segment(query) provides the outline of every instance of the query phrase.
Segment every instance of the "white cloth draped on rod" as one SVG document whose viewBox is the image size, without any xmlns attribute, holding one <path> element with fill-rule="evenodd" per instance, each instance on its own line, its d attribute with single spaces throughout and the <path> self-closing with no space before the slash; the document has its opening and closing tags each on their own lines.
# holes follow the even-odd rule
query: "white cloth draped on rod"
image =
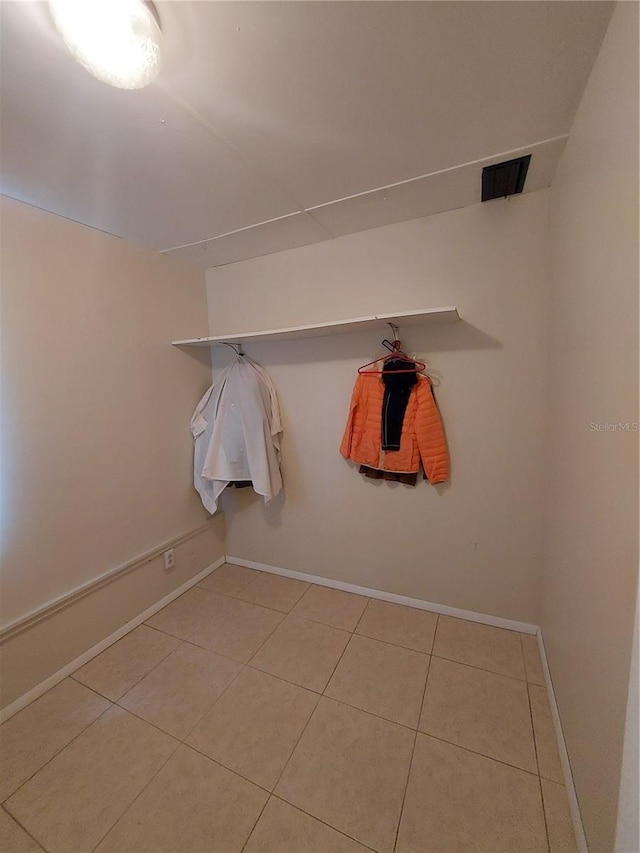
<svg viewBox="0 0 640 853">
<path fill-rule="evenodd" d="M 265 370 L 246 356 L 240 356 L 224 370 L 200 400 L 191 421 L 191 429 L 194 440 L 194 484 L 206 509 L 213 514 L 216 510 L 220 494 L 230 482 L 251 481 L 254 491 L 263 496 L 266 504 L 281 491 L 282 485 L 280 469 L 282 427 L 276 392 L 272 382 Z"/>
</svg>

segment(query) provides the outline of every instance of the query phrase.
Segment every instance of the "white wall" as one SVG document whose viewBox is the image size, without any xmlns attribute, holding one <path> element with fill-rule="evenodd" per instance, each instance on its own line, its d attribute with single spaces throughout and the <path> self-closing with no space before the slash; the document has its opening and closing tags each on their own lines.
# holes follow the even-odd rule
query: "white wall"
<svg viewBox="0 0 640 853">
<path fill-rule="evenodd" d="M 2 253 L 2 547 L 1 595 L 2 625 L 13 622 L 162 543 L 201 525 L 208 517 L 192 487 L 192 448 L 188 422 L 197 400 L 211 379 L 207 356 L 201 361 L 169 345 L 172 339 L 207 333 L 206 300 L 203 273 L 148 249 L 102 233 L 7 198 L 0 198 Z M 65 637 L 48 636 L 49 649 L 33 650 L 33 665 L 5 664 L 3 686 L 8 702 L 49 674 L 41 663 L 52 658 L 51 650 L 69 646 L 66 660 L 57 660 L 58 667 L 118 627 L 134 615 L 127 608 L 137 595 L 127 584 L 128 604 L 125 608 L 109 604 L 91 626 L 99 635 L 83 632 L 72 620 L 61 629 Z M 164 594 L 218 558 L 221 545 L 215 538 L 209 549 L 198 543 L 192 565 L 163 578 L 157 589 L 144 577 L 140 603 L 143 609 L 153 604 L 152 590 Z"/>
<path fill-rule="evenodd" d="M 589 846 L 594 852 L 613 850 L 627 697 L 638 564 L 638 432 L 592 431 L 591 424 L 638 422 L 638 3 L 620 3 L 617 7 L 587 87 L 551 189 L 550 219 L 553 278 L 550 447 L 546 487 L 548 544 L 543 587 L 542 627 Z"/>
<path fill-rule="evenodd" d="M 357 367 L 380 350 L 379 342 L 386 333 L 368 332 L 329 338 L 246 346 L 247 352 L 267 368 L 276 382 L 284 412 L 284 477 L 287 491 L 266 510 L 249 490 L 224 496 L 229 555 L 508 618 L 537 622 L 541 557 L 542 509 L 545 482 L 544 437 L 547 384 L 547 317 L 548 311 L 547 190 L 488 203 L 209 270 L 207 276 L 211 333 L 253 330 L 456 304 L 465 322 L 438 328 L 406 329 L 400 334 L 407 349 L 427 353 L 430 364 L 443 375 L 437 394 L 447 432 L 452 461 L 451 483 L 437 488 L 422 481 L 416 488 L 368 481 L 337 454 Z"/>
</svg>

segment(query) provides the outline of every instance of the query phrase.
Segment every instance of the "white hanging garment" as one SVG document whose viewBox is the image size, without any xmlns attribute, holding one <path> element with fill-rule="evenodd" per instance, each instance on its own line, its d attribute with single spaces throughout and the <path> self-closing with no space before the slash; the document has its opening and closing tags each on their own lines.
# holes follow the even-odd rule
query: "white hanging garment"
<svg viewBox="0 0 640 853">
<path fill-rule="evenodd" d="M 220 494 L 231 481 L 251 481 L 255 492 L 263 496 L 266 504 L 283 488 L 280 467 L 280 445 L 282 430 L 279 408 L 275 389 L 266 371 L 245 356 L 240 356 L 231 366 L 224 370 L 200 401 L 191 421 L 191 428 L 194 439 L 194 484 L 206 509 L 211 513 L 215 512 Z"/>
</svg>

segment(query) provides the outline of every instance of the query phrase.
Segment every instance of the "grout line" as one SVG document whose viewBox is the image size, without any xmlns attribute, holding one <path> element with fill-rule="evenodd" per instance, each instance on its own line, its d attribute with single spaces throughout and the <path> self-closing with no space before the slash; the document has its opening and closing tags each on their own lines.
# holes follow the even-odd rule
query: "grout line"
<svg viewBox="0 0 640 853">
<path fill-rule="evenodd" d="M 271 793 L 269 793 L 262 808 L 259 813 L 250 830 L 245 841 L 242 846 L 241 853 L 243 853 L 251 837 L 269 802 L 271 797 Z"/>
<path fill-rule="evenodd" d="M 108 636 L 71 661 L 11 703 L 0 710 L 0 725 L 5 722 L 63 680 L 77 671 L 83 666 L 142 624 L 147 624 L 147 621 L 169 604 L 178 599 L 197 584 L 199 580 L 214 571 L 222 563 L 214 562 L 173 590 L 154 604 L 113 632 Z"/>
<path fill-rule="evenodd" d="M 331 673 L 324 686 L 322 694 L 318 694 L 318 699 L 313 711 L 310 715 L 297 740 L 273 787 L 273 790 L 275 790 L 286 770 L 305 732 L 311 721 L 317 712 L 318 707 L 326 689 L 333 675 L 349 644 L 350 638 L 346 643 Z"/>
<path fill-rule="evenodd" d="M 163 728 L 159 724 L 154 722 L 148 718 L 141 715 L 137 711 L 119 703 L 127 694 L 122 695 L 114 704 L 119 708 L 146 723 L 161 732 L 187 746 L 186 741 L 190 736 L 194 730 L 237 679 L 247 665 L 241 664 L 240 669 L 233 677 L 229 683 L 198 718 L 196 722 L 188 732 L 183 736 L 178 735 Z M 231 662 L 238 663 L 236 660 Z M 225 659 L 231 661 L 231 659 L 227 658 Z"/>
<path fill-rule="evenodd" d="M 430 650 L 429 652 L 430 656 L 434 656 L 434 653 L 436 638 L 438 632 L 440 620 L 440 614 L 436 612 L 436 622 L 433 633 L 433 637 L 432 637 Z"/>
<path fill-rule="evenodd" d="M 312 693 L 319 698 L 325 698 L 334 702 L 345 705 L 351 708 L 376 717 L 381 720 L 401 727 L 413 732 L 416 731 L 416 728 L 381 715 L 368 709 L 357 706 L 346 700 L 336 698 L 324 692 L 328 687 L 331 679 L 330 678 L 322 693 L 318 691 L 285 678 L 279 675 L 275 675 L 271 672 L 259 669 L 256 665 L 247 664 L 247 667 L 261 673 L 280 680 L 306 691 Z"/>
<path fill-rule="evenodd" d="M 436 611 L 425 610 L 422 612 L 431 613 L 436 617 L 436 625 L 432 642 L 431 649 L 429 652 L 383 639 L 372 634 L 358 631 L 359 626 L 364 617 L 369 606 L 372 601 L 386 601 L 383 599 L 375 599 L 361 593 L 355 593 L 344 590 L 337 590 L 366 599 L 367 602 L 353 629 L 339 628 L 333 625 L 294 612 L 295 608 L 309 590 L 316 586 L 323 588 L 333 589 L 333 587 L 326 587 L 309 581 L 308 589 L 302 595 L 289 611 L 283 611 L 267 605 L 249 601 L 239 598 L 237 594 L 227 593 L 218 593 L 217 591 L 207 590 L 226 597 L 241 601 L 271 610 L 284 615 L 284 617 L 291 616 L 309 621 L 339 630 L 387 643 L 392 646 L 418 652 L 423 654 L 427 654 L 477 669 L 499 675 L 519 681 L 528 681 L 526 673 L 526 667 L 524 663 L 524 656 L 522 652 L 522 641 L 520 638 L 521 658 L 523 664 L 524 678 L 504 673 L 478 666 L 453 658 L 449 658 L 445 657 L 441 654 L 435 654 L 433 651 L 440 616 L 446 616 L 449 614 L 442 614 Z M 521 638 L 523 633 L 510 629 L 500 629 L 516 635 Z M 451 618 L 457 618 L 463 621 L 473 622 L 471 624 L 485 624 L 476 622 L 473 620 L 466 620 L 462 617 L 448 617 Z M 271 574 L 269 573 L 255 569 L 251 569 L 263 575 Z M 248 587 L 257 580 L 257 578 L 249 580 Z M 208 588 L 198 585 L 198 587 L 206 590 Z M 225 565 L 235 565 L 237 564 L 226 563 Z M 488 625 L 487 627 L 500 627 Z M 409 606 L 407 605 L 397 605 L 400 606 Z M 396 603 L 394 602 L 385 602 L 388 603 Z M 410 608 L 413 609 L 421 609 L 419 608 Z M 240 592 L 244 590 L 245 586 Z"/>
<path fill-rule="evenodd" d="M 300 599 L 307 590 L 302 593 L 299 599 L 294 602 L 288 610 L 283 610 L 277 607 L 243 598 L 239 594 L 243 592 L 259 579 L 257 578 L 250 580 L 248 584 L 236 593 L 233 594 L 215 591 L 196 583 L 195 588 L 204 590 L 205 592 L 224 597 L 225 598 L 262 608 L 269 611 L 277 613 L 284 617 L 290 615 Z M 308 585 L 309 589 L 313 585 L 309 583 Z M 261 572 L 258 574 L 267 574 Z"/>
<path fill-rule="evenodd" d="M 420 722 L 424 705 L 431 666 L 431 656 L 429 656 L 429 663 L 422 694 L 412 750 L 407 772 L 407 777 L 404 789 L 397 825 L 393 849 L 396 850 L 398 842 L 399 833 L 403 815 L 405 802 L 416 748 Z"/>
<path fill-rule="evenodd" d="M 286 683 L 307 691 L 319 697 L 323 697 L 323 693 L 307 686 L 290 680 L 281 675 L 276 675 L 269 671 L 261 669 L 256 665 L 251 663 L 246 664 L 246 667 L 263 674 L 280 680 Z"/>
<path fill-rule="evenodd" d="M 290 613 L 282 614 L 284 618 L 280 622 L 273 630 L 256 651 L 249 659 L 248 663 L 250 666 L 255 658 L 274 633 L 282 626 L 289 617 L 310 622 L 313 624 L 325 624 L 323 623 L 317 623 L 300 616 L 294 616 Z M 327 629 L 351 636 L 351 632 L 331 626 L 324 625 Z M 318 691 L 303 685 L 297 685 L 300 686 L 305 686 L 305 688 L 317 693 Z M 252 667 L 256 669 L 260 669 L 257 665 Z M 288 680 L 283 678 L 284 681 Z M 347 640 L 347 646 L 349 641 Z M 268 674 L 274 674 L 269 672 Z"/>
<path fill-rule="evenodd" d="M 369 597 L 366 597 L 366 602 L 365 606 L 362 611 L 353 629 L 353 634 L 359 633 L 358 629 L 370 605 L 373 600 Z"/>
<path fill-rule="evenodd" d="M 196 586 L 211 592 L 233 598 L 237 598 L 238 594 L 255 581 L 259 575 L 266 574 L 258 570 L 250 569 L 248 570 L 255 573 L 256 577 L 251 577 L 236 592 L 224 592 L 204 585 L 204 581 L 211 577 L 214 577 L 217 571 L 225 566 L 230 566 L 233 564 L 224 563 L 215 570 L 209 575 L 202 579 Z"/>
<path fill-rule="evenodd" d="M 292 612 L 295 607 L 304 594 L 305 590 L 296 601 L 292 604 L 288 610 L 283 610 L 274 606 L 255 601 L 237 596 L 237 600 L 246 603 L 261 607 L 288 615 Z M 259 579 L 256 579 L 251 581 L 249 585 L 243 590 L 241 590 L 241 593 L 246 591 L 254 583 Z"/>
<path fill-rule="evenodd" d="M 4 807 L 4 805 L 0 805 L 0 810 L 4 812 L 8 817 L 10 821 L 14 822 L 41 848 L 46 851 L 47 849 L 44 844 L 37 839 L 20 821 L 17 817 L 12 814 L 9 810 Z"/>
<path fill-rule="evenodd" d="M 248 584 L 236 593 L 220 592 L 216 590 L 212 590 L 199 584 L 195 587 L 219 595 L 259 607 L 278 613 L 286 617 L 290 615 L 332 628 L 350 633 L 354 633 L 355 629 L 341 628 L 307 616 L 304 616 L 294 612 L 297 606 L 304 597 L 308 591 L 314 587 L 323 588 L 328 588 L 310 582 L 306 582 L 308 587 L 294 603 L 289 610 L 285 611 L 270 605 L 241 598 L 239 593 L 243 592 L 258 579 L 250 579 Z M 364 598 L 368 601 L 370 600 L 368 596 L 360 595 L 356 593 L 347 593 L 349 594 Z M 262 572 L 258 573 L 262 575 L 267 575 L 270 573 Z M 363 615 L 358 618 L 358 624 Z M 276 575 L 276 577 L 285 577 L 281 576 Z"/>
<path fill-rule="evenodd" d="M 551 850 L 548 825 L 545 805 L 544 802 L 544 796 L 542 788 L 542 778 L 540 775 L 540 765 L 538 755 L 538 749 L 534 723 L 533 720 L 533 712 L 529 687 L 529 683 L 527 683 L 527 699 L 528 703 L 530 720 L 533 738 L 534 750 L 536 761 L 536 765 L 538 769 L 538 778 L 542 808 L 543 818 L 545 826 L 545 834 L 547 842 L 547 847 L 550 852 Z"/>
<path fill-rule="evenodd" d="M 115 706 L 112 702 L 108 707 L 104 709 L 101 713 L 85 726 L 65 744 L 53 755 L 39 767 L 26 779 L 22 782 L 1 802 L 4 807 L 9 799 L 14 796 L 17 792 L 55 759 L 59 755 L 110 710 Z M 10 814 L 9 809 L 6 809 Z"/>
<path fill-rule="evenodd" d="M 494 675 L 512 680 L 522 684 L 527 684 L 528 682 L 524 679 L 511 675 L 505 674 L 505 673 L 468 663 L 459 659 L 446 657 L 441 654 L 436 654 L 431 651 L 431 656 L 463 666 Z"/>
<path fill-rule="evenodd" d="M 29 630 L 42 622 L 55 616 L 89 596 L 99 592 L 109 585 L 156 560 L 167 549 L 176 547 L 196 537 L 208 529 L 210 519 L 198 527 L 175 537 L 119 566 L 115 567 L 92 580 L 49 602 L 0 628 L 0 639 L 2 643 Z M 196 572 L 186 583 L 193 581 L 193 586 L 196 582 L 195 577 L 212 569 L 215 561 L 200 572 Z"/>
<path fill-rule="evenodd" d="M 487 625 L 512 633 L 524 633 L 536 635 L 538 626 L 476 611 L 462 609 L 386 591 L 369 588 L 312 574 L 282 568 L 226 554 L 225 560 L 229 564 L 249 568 L 267 573 L 300 580 L 317 585 L 339 590 L 415 609 L 439 614 L 464 621 Z"/>
<path fill-rule="evenodd" d="M 351 635 L 347 641 L 333 668 L 329 677 L 326 682 L 324 687 L 322 691 L 322 696 L 326 696 L 326 691 L 330 684 L 336 671 L 346 652 L 349 647 L 352 640 L 355 635 L 352 632 Z M 326 698 L 332 698 L 331 696 Z"/>
<path fill-rule="evenodd" d="M 448 740 L 428 732 L 418 729 L 418 733 L 434 739 L 454 747 L 495 762 L 507 767 L 514 769 L 520 772 L 536 778 L 540 778 L 537 773 L 509 763 L 503 760 L 487 754 Z"/>
<path fill-rule="evenodd" d="M 273 628 L 260 644 L 256 650 L 251 654 L 245 665 L 249 665 L 251 662 L 268 641 L 275 633 L 285 620 L 289 614 L 281 614 L 283 618 Z"/>
<path fill-rule="evenodd" d="M 267 795 L 271 795 L 272 791 L 261 784 L 250 778 L 239 771 L 229 766 L 218 758 L 213 758 L 200 748 L 192 744 L 183 742 L 181 745 L 193 751 L 220 767 L 237 776 L 246 782 L 266 793 Z"/>
<path fill-rule="evenodd" d="M 143 680 L 162 663 L 175 652 L 188 642 L 181 638 L 173 638 L 178 639 L 179 644 L 176 648 L 172 649 L 158 661 L 129 687 L 126 688 L 125 691 L 115 698 L 110 697 L 102 693 L 96 688 L 90 686 L 81 681 L 76 674 L 81 670 L 77 670 L 69 677 L 79 684 L 91 690 L 112 703 L 118 704 L 121 699 Z M 92 660 L 96 660 L 109 649 L 106 649 L 105 652 L 102 652 Z M 122 640 L 118 640 L 114 646 Z M 165 636 L 172 636 L 166 633 Z M 159 631 L 157 633 L 164 633 Z M 131 635 L 124 635 L 126 637 Z"/>
<path fill-rule="evenodd" d="M 82 683 L 75 678 L 73 674 L 66 677 L 63 681 L 65 681 L 68 679 L 73 680 L 77 684 L 102 699 L 103 699 L 111 704 L 114 704 L 114 700 L 104 695 L 94 688 Z M 50 690 L 54 690 L 51 687 Z"/>
<path fill-rule="evenodd" d="M 164 735 L 172 738 L 177 743 L 176 747 L 167 759 L 151 778 L 131 803 L 109 828 L 107 834 L 112 830 L 155 777 L 175 753 L 181 744 L 203 755 L 208 759 L 225 767 L 221 762 L 217 761 L 186 742 L 186 740 L 203 719 L 213 708 L 218 701 L 235 682 L 246 667 L 262 672 L 264 672 L 256 667 L 251 665 L 250 662 L 240 661 L 221 654 L 215 650 L 197 644 L 186 638 L 172 634 L 165 630 L 143 623 L 145 626 L 165 635 L 174 637 L 179 641 L 179 645 L 174 649 L 169 652 L 139 679 L 132 685 L 116 700 L 111 699 L 107 696 L 104 696 L 98 691 L 75 678 L 70 676 L 75 682 L 80 684 L 85 688 L 104 699 L 110 703 L 106 709 L 87 725 L 83 728 L 67 743 L 63 746 L 44 764 L 40 767 L 26 780 L 19 785 L 7 798 L 7 801 L 18 790 L 45 767 L 58 755 L 69 746 L 103 716 L 109 710 L 116 707 L 137 718 L 156 729 Z M 158 726 L 127 708 L 120 705 L 119 702 L 131 690 L 163 662 L 166 660 L 184 644 L 191 645 L 217 655 L 240 665 L 240 669 L 218 697 L 209 705 L 186 735 L 182 738 L 167 732 Z M 370 603 L 373 599 L 367 596 L 361 595 L 362 598 L 366 599 L 366 603 L 358 619 L 354 628 L 350 631 L 332 626 L 327 625 L 321 622 L 301 616 L 295 615 L 295 618 L 297 618 L 323 625 L 350 635 L 321 693 L 294 682 L 290 682 L 286 679 L 272 673 L 266 673 L 269 675 L 308 691 L 314 694 L 318 697 L 316 705 L 294 746 L 274 786 L 274 789 L 278 784 L 296 750 L 299 743 L 311 720 L 317 711 L 320 702 L 320 698 L 327 698 L 333 701 L 342 703 L 361 712 L 402 727 L 414 732 L 414 741 L 411 760 L 409 766 L 401 810 L 396 833 L 396 844 L 404 806 L 404 801 L 408 787 L 411 768 L 419 731 L 420 717 L 419 711 L 416 727 L 407 726 L 394 720 L 390 720 L 375 713 L 352 705 L 348 702 L 343 702 L 343 700 L 336 700 L 326 695 L 326 691 L 350 643 L 353 636 L 359 636 L 366 637 L 369 635 L 356 633 L 359 626 L 366 613 Z M 254 654 L 250 657 L 249 661 L 253 660 L 258 651 L 259 651 L 288 616 L 293 615 L 292 611 L 308 590 L 317 584 L 311 584 L 287 613 L 257 604 L 254 602 L 243 602 L 259 607 L 279 613 L 282 617 L 280 621 L 262 642 Z M 508 763 L 489 755 L 484 754 L 455 743 L 450 742 L 426 732 L 420 732 L 435 739 L 472 753 L 477 754 L 520 771 L 530 773 L 522 768 Z M 527 693 L 533 732 L 534 748 L 536 751 L 536 764 L 538 768 L 538 773 L 529 775 L 537 775 L 540 779 L 539 765 L 537 755 L 537 748 L 535 736 L 535 730 L 533 726 L 533 712 L 532 712 L 529 686 L 529 682 L 525 680 L 525 684 L 527 684 Z M 383 642 L 388 645 L 422 654 L 429 657 L 428 653 L 404 646 L 400 646 L 394 643 L 390 643 L 377 637 L 368 637 L 378 642 Z M 252 780 L 243 776 L 231 768 L 225 768 L 273 796 L 273 792 L 266 789 Z M 431 661 L 429 661 L 429 667 L 423 690 L 420 712 L 424 704 L 428 683 L 428 678 L 431 671 Z M 208 592 L 212 592 L 225 598 L 232 598 L 239 601 L 245 601 L 236 596 L 223 593 L 219 593 L 202 587 L 198 587 Z M 436 627 L 434 631 L 434 640 L 432 644 L 432 650 L 431 654 L 435 657 L 441 657 L 438 655 L 433 655 L 433 650 L 439 624 L 439 615 L 441 614 L 436 613 Z M 452 661 L 456 663 L 478 669 L 482 671 L 493 672 L 492 670 L 485 670 L 480 667 L 474 667 L 461 661 Z M 493 673 L 497 675 L 510 678 L 513 680 L 521 681 L 524 679 L 518 679 L 512 676 L 505 676 L 504 673 Z M 521 654 L 524 661 L 524 656 L 522 650 L 522 637 L 520 643 Z M 250 580 L 246 586 L 248 586 L 258 578 Z M 320 820 L 314 815 L 309 815 L 315 819 Z M 335 827 L 330 827 L 339 832 Z M 168 607 L 171 602 L 164 606 Z M 544 802 L 543 804 L 543 815 L 544 813 Z M 545 828 L 546 826 L 546 816 L 545 818 Z M 358 595 L 358 593 L 351 593 Z M 98 842 L 101 843 L 102 839 Z"/>
<path fill-rule="evenodd" d="M 75 673 L 74 673 L 66 677 L 73 681 L 77 684 L 90 690 L 95 693 L 101 698 L 113 704 L 116 700 L 113 699 L 100 692 L 96 687 L 90 687 L 81 681 L 76 677 Z"/>
<path fill-rule="evenodd" d="M 165 735 L 176 741 L 176 746 L 166 759 L 156 771 L 133 799 L 113 822 L 108 829 L 91 849 L 93 852 L 98 847 L 107 836 L 111 832 L 130 810 L 165 766 L 171 760 L 182 744 L 181 742 L 171 735 L 155 726 L 153 726 Z M 121 709 L 128 713 L 132 713 L 125 709 Z M 150 725 L 148 721 L 143 721 Z M 140 719 L 137 715 L 133 715 Z"/>
<path fill-rule="evenodd" d="M 314 589 L 331 589 L 333 588 L 323 586 L 312 583 L 289 613 L 294 616 L 308 620 L 317 624 L 322 624 L 328 627 L 349 632 L 350 633 L 355 633 L 357 627 L 361 620 L 370 600 L 368 596 L 351 593 L 341 590 L 333 589 L 333 592 L 345 592 L 346 595 L 351 595 L 365 600 L 365 603 L 352 628 L 347 628 L 330 623 L 321 621 L 319 618 L 302 614 L 296 612 L 297 608 L 307 595 L 310 592 Z"/>
<path fill-rule="evenodd" d="M 551 844 L 549 831 L 548 820 L 546 812 L 546 808 L 544 798 L 544 794 L 542 786 L 542 777 L 538 777 L 539 783 L 539 789 L 543 818 L 545 829 L 545 835 L 547 843 L 547 850 L 551 853 Z"/>
<path fill-rule="evenodd" d="M 285 764 L 282 769 L 274 786 L 273 790 L 275 790 L 286 770 L 305 732 L 311 721 L 316 714 L 322 698 L 324 698 L 324 692 L 331 680 L 331 679 L 349 644 L 350 640 L 348 640 L 345 645 L 331 673 L 324 686 L 322 694 L 320 694 L 315 707 L 313 711 L 310 715 L 295 744 Z"/>
<path fill-rule="evenodd" d="M 350 835 L 342 829 L 339 829 L 321 818 L 307 811 L 302 807 L 287 800 L 281 795 L 273 793 L 272 792 L 271 797 L 301 812 L 316 821 L 322 824 L 332 830 L 355 842 L 372 853 L 379 853 L 363 842 L 353 836 Z M 322 851 L 322 853 L 326 853 L 326 851 Z"/>
<path fill-rule="evenodd" d="M 271 793 L 277 788 L 296 751 L 298 746 L 308 727 L 311 721 L 316 715 L 322 696 L 319 696 L 315 706 L 294 745 L 281 771 L 278 776 Z"/>
<path fill-rule="evenodd" d="M 214 708 L 218 702 L 236 682 L 240 676 L 246 669 L 247 665 L 243 664 L 229 683 L 223 690 L 207 708 L 188 732 L 182 739 L 183 744 L 188 745 L 186 742 L 187 740 L 204 719 Z"/>
<path fill-rule="evenodd" d="M 234 593 L 217 592 L 199 584 L 196 587 L 215 594 L 220 595 L 239 601 L 279 613 L 286 615 L 290 614 L 304 595 L 313 584 L 306 582 L 308 587 L 292 605 L 288 610 L 283 610 L 274 606 L 244 598 L 240 595 L 259 580 L 253 577 L 243 588 Z M 259 572 L 260 576 L 268 573 Z"/>
<path fill-rule="evenodd" d="M 268 793 L 267 799 L 250 832 L 243 846 L 243 851 L 246 846 L 269 801 L 271 796 L 284 802 L 288 801 L 259 784 L 203 752 L 196 747 L 186 743 L 187 739 L 204 718 L 214 707 L 226 692 L 236 681 L 244 670 L 248 668 L 263 672 L 249 662 L 240 661 L 221 654 L 213 649 L 201 646 L 189 640 L 150 625 L 146 625 L 151 629 L 169 636 L 175 637 L 179 641 L 179 645 L 170 651 L 121 695 L 117 700 L 113 700 L 86 684 L 71 676 L 72 680 L 110 703 L 106 709 L 80 731 L 27 779 L 22 783 L 8 796 L 7 800 L 85 732 L 105 714 L 115 707 L 139 719 L 176 742 L 175 748 L 134 798 L 112 824 L 107 831 L 97 843 L 97 847 L 122 819 L 181 746 L 191 749 L 214 763 L 219 765 L 256 787 Z M 118 703 L 138 684 L 173 654 L 186 644 L 210 652 L 240 665 L 239 670 L 222 692 L 201 715 L 193 726 L 183 738 L 168 732 L 131 710 Z M 535 753 L 536 757 L 537 774 L 491 756 L 425 732 L 421 732 L 419 728 L 422 708 L 423 708 L 431 672 L 431 660 L 429 660 L 429 666 L 423 689 L 416 727 L 407 726 L 394 720 L 389 719 L 366 709 L 360 708 L 342 700 L 337 700 L 332 697 L 327 696 L 326 691 L 336 671 L 350 644 L 352 637 L 357 636 L 367 637 L 376 641 L 431 657 L 441 657 L 433 654 L 439 623 L 440 614 L 436 613 L 436 624 L 431 654 L 404 646 L 400 646 L 377 637 L 369 637 L 365 634 L 356 633 L 372 599 L 363 595 L 367 600 L 354 628 L 350 631 L 330 626 L 324 623 L 295 614 L 295 618 L 301 619 L 323 625 L 350 635 L 329 676 L 321 693 L 271 673 L 265 673 L 270 676 L 292 684 L 317 696 L 316 706 L 310 715 L 298 738 L 273 787 L 274 791 L 286 770 L 308 726 L 318 710 L 321 698 L 326 698 L 332 701 L 344 704 L 354 709 L 390 723 L 414 732 L 413 746 L 408 767 L 402 802 L 397 824 L 394 848 L 397 843 L 416 747 L 418 734 L 420 733 L 468 752 L 479 755 L 488 759 L 538 777 L 547 839 L 547 845 L 549 845 L 549 840 L 541 778 L 537 752 L 537 747 L 530 693 L 530 684 L 525 677 L 524 681 L 527 686 L 527 693 Z M 245 602 L 280 614 L 282 618 L 260 645 L 249 660 L 250 662 L 289 615 L 294 615 L 292 611 L 300 600 L 313 585 L 312 583 L 293 606 L 289 612 L 284 612 L 253 602 Z M 475 667 L 460 661 L 452 661 L 456 663 L 522 682 L 524 680 L 510 676 L 506 676 L 502 673 L 495 673 L 491 670 L 485 670 L 481 667 Z M 322 820 L 315 815 L 306 812 L 293 803 L 289 803 L 291 806 L 324 824 Z M 218 595 L 240 601 L 245 601 L 235 596 L 204 589 Z M 327 823 L 325 825 L 348 838 L 352 837 Z M 524 662 L 521 637 L 520 644 L 521 654 Z M 11 813 L 6 809 L 4 810 L 15 820 Z M 247 586 L 253 583 L 256 579 L 252 579 Z M 362 844 L 357 838 L 352 840 Z"/>
</svg>

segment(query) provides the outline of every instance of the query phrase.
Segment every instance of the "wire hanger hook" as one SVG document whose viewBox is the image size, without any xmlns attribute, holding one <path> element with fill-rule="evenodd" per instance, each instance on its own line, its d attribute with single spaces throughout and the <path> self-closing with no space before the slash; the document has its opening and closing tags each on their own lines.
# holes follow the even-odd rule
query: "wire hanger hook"
<svg viewBox="0 0 640 853">
<path fill-rule="evenodd" d="M 226 342 L 220 342 L 224 345 L 229 347 L 233 349 L 237 356 L 243 357 L 245 352 L 243 352 L 241 343 L 235 344 L 230 343 Z"/>
<path fill-rule="evenodd" d="M 391 322 L 387 322 L 391 329 L 394 341 L 399 339 L 399 326 Z"/>
</svg>

